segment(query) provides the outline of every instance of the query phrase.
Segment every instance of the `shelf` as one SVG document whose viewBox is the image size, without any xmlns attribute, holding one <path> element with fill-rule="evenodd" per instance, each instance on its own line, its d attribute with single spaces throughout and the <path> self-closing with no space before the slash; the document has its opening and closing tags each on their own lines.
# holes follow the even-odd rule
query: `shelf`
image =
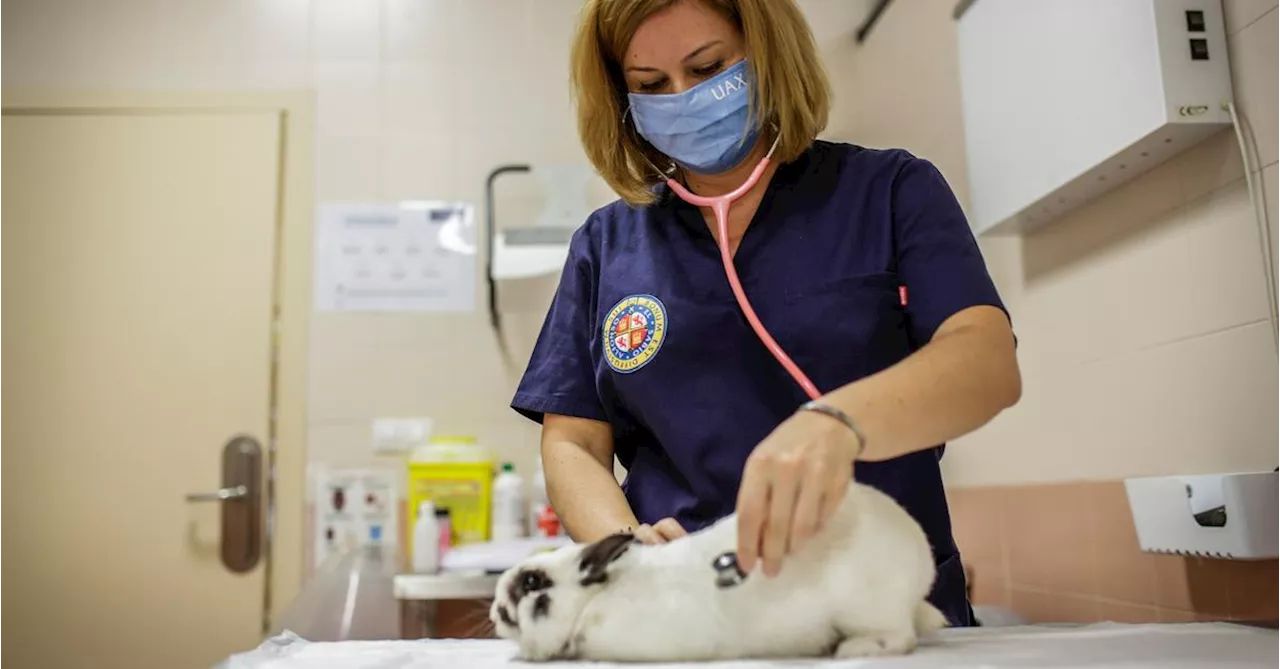
<svg viewBox="0 0 1280 669">
<path fill-rule="evenodd" d="M 496 280 L 523 279 L 561 273 L 568 256 L 569 242 L 575 230 L 567 228 L 534 227 L 530 228 L 515 228 L 495 233 L 492 254 L 492 278 Z"/>
</svg>

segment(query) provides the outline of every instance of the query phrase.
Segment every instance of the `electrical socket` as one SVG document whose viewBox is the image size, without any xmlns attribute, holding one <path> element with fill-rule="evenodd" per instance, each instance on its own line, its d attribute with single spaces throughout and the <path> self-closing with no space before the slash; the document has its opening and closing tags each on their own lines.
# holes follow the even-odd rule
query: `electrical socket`
<svg viewBox="0 0 1280 669">
<path fill-rule="evenodd" d="M 429 418 L 377 418 L 373 420 L 372 431 L 373 451 L 379 454 L 402 454 L 427 441 L 433 429 L 433 421 Z"/>
</svg>

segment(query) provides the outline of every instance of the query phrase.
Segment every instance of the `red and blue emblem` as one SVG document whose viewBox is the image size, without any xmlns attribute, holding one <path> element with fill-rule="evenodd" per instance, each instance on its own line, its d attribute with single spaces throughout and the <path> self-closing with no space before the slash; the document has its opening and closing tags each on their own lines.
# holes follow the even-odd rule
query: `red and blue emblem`
<svg viewBox="0 0 1280 669">
<path fill-rule="evenodd" d="M 606 360 L 610 367 L 620 373 L 634 372 L 654 358 L 665 338 L 667 323 L 665 308 L 657 298 L 649 295 L 633 295 L 620 300 L 610 311 L 603 322 L 604 350 Z"/>
</svg>

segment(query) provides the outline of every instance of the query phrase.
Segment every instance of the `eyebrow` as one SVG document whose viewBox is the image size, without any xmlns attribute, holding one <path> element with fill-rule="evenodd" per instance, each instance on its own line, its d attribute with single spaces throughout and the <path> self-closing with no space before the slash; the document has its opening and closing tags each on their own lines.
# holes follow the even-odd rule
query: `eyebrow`
<svg viewBox="0 0 1280 669">
<path fill-rule="evenodd" d="M 682 62 L 687 62 L 695 58 L 711 47 L 721 44 L 723 40 L 713 40 L 704 44 L 691 52 L 682 59 Z M 660 71 L 656 68 L 637 66 L 627 67 L 627 72 L 655 72 Z"/>
</svg>

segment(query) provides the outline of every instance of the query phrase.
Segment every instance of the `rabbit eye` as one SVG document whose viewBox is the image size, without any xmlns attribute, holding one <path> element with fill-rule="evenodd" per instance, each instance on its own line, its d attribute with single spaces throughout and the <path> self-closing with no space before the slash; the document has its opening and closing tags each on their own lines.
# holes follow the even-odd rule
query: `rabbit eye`
<svg viewBox="0 0 1280 669">
<path fill-rule="evenodd" d="M 533 592 L 546 589 L 549 584 L 545 575 L 540 572 L 534 571 L 524 573 L 521 584 L 524 592 Z"/>
</svg>

